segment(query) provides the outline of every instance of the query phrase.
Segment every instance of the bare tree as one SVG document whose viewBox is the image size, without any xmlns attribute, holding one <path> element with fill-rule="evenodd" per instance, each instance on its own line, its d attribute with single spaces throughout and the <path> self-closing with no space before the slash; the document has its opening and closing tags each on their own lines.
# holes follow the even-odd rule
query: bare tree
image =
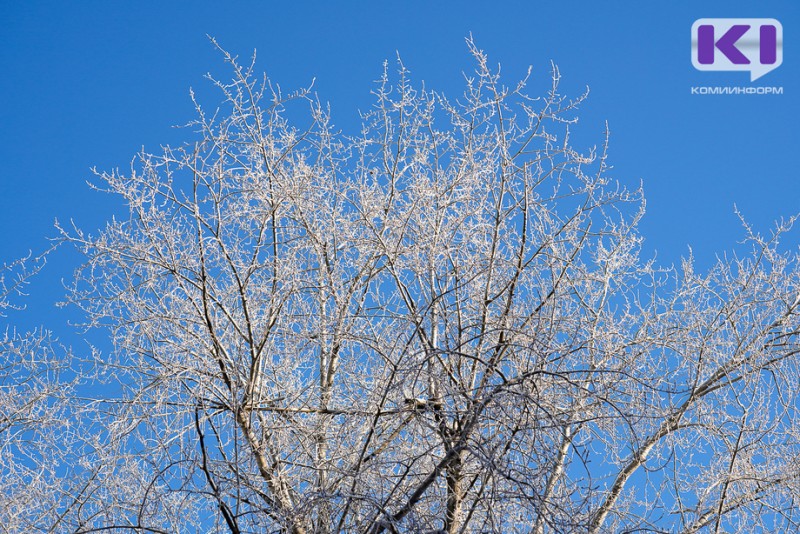
<svg viewBox="0 0 800 534">
<path fill-rule="evenodd" d="M 43 328 L 21 333 L 11 326 L 9 316 L 23 308 L 24 288 L 45 265 L 46 254 L 34 259 L 28 257 L 0 267 L 0 317 L 2 328 L 0 335 L 0 523 L 4 532 L 31 532 L 51 530 L 58 525 L 60 514 L 69 509 L 73 496 L 81 492 L 74 485 L 81 482 L 78 444 L 81 424 L 72 417 L 76 414 L 75 388 L 80 378 L 71 368 L 71 353 L 60 345 L 50 332 Z"/>
<path fill-rule="evenodd" d="M 91 402 L 102 425 L 85 488 L 61 524 L 81 532 L 122 529 L 145 532 L 204 531 L 320 533 L 343 532 L 717 532 L 798 529 L 798 310 L 800 283 L 796 254 L 783 252 L 778 243 L 793 221 L 782 223 L 766 238 L 748 229 L 740 254 L 721 257 L 707 274 L 695 274 L 690 257 L 679 269 L 663 269 L 639 258 L 641 238 L 636 229 L 644 207 L 641 191 L 629 191 L 609 178 L 605 146 L 580 152 L 570 146 L 569 130 L 584 95 L 572 100 L 559 94 L 559 71 L 553 67 L 551 89 L 537 99 L 525 94 L 526 80 L 507 88 L 482 52 L 468 42 L 477 67 L 458 100 L 414 86 L 401 62 L 395 76 L 386 67 L 358 136 L 339 134 L 309 89 L 287 94 L 226 54 L 235 76 L 230 83 L 217 82 L 226 106 L 211 117 L 197 104 L 197 142 L 138 157 L 129 173 L 101 173 L 102 184 L 130 207 L 130 217 L 112 221 L 96 236 L 65 228 L 63 236 L 83 249 L 88 261 L 78 275 L 69 300 L 84 309 L 90 326 L 110 327 L 116 350 L 98 362 L 118 386 Z"/>
</svg>

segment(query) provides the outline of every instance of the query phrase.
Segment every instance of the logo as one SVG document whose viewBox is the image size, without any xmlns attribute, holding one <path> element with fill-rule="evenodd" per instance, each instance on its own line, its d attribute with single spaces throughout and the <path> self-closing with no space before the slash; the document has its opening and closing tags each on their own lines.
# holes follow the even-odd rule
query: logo
<svg viewBox="0 0 800 534">
<path fill-rule="evenodd" d="M 780 22 L 771 18 L 726 19 L 705 18 L 696 20 L 692 27 L 692 63 L 695 68 L 702 71 L 749 71 L 752 82 L 780 66 L 783 60 L 783 30 Z"/>
</svg>

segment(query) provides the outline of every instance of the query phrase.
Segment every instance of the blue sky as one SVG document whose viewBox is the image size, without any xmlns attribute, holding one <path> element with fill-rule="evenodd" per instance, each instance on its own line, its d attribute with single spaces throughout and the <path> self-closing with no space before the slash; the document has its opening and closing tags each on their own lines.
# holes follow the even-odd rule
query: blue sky
<svg viewBox="0 0 800 534">
<path fill-rule="evenodd" d="M 205 35 L 214 36 L 227 50 L 245 57 L 258 50 L 258 68 L 287 90 L 308 85 L 313 78 L 321 100 L 330 102 L 335 124 L 346 131 L 355 131 L 359 111 L 370 107 L 373 82 L 380 75 L 382 62 L 399 52 L 414 79 L 453 96 L 462 92 L 462 72 L 472 68 L 464 40 L 470 32 L 494 62 L 500 62 L 509 84 L 533 67 L 532 89 L 546 87 L 551 59 L 560 67 L 563 91 L 576 96 L 588 85 L 591 91 L 574 138 L 578 147 L 601 143 L 605 120 L 612 131 L 610 159 L 613 177 L 631 188 L 643 182 L 648 210 L 641 227 L 647 256 L 657 252 L 660 263 L 673 264 L 692 247 L 701 269 L 740 240 L 743 233 L 733 211 L 734 203 L 758 229 L 768 230 L 773 220 L 800 212 L 800 188 L 797 169 L 800 74 L 800 3 L 789 1 L 730 1 L 698 2 L 494 2 L 284 2 L 3 2 L 0 8 L 0 123 L 3 132 L 0 147 L 0 262 L 45 249 L 56 218 L 94 231 L 119 208 L 110 197 L 89 189 L 90 168 L 126 170 L 137 150 L 190 139 L 190 131 L 172 128 L 194 118 L 188 88 L 195 88 L 208 108 L 221 101 L 202 77 L 207 71 L 224 80 L 229 71 Z M 784 65 L 751 84 L 747 73 L 699 72 L 691 66 L 691 23 L 702 17 L 759 17 L 779 19 L 784 29 Z M 60 251 L 32 289 L 27 323 L 56 322 L 67 317 L 51 309 L 60 296 L 59 279 L 69 278 L 78 256 Z M 760 86 L 783 87 L 783 95 L 692 95 L 689 88 L 702 85 Z"/>
</svg>

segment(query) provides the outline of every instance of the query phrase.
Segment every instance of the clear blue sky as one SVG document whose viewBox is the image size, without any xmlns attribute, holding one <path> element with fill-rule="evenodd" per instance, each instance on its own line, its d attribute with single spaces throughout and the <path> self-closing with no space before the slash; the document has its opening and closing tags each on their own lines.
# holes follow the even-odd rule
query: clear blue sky
<svg viewBox="0 0 800 534">
<path fill-rule="evenodd" d="M 767 230 L 774 219 L 800 212 L 800 175 L 797 170 L 800 106 L 800 1 L 612 2 L 435 2 L 120 2 L 107 0 L 74 2 L 3 2 L 0 9 L 0 123 L 3 132 L 0 147 L 0 262 L 44 249 L 56 217 L 93 231 L 118 208 L 110 197 L 89 190 L 90 167 L 126 169 L 137 150 L 187 140 L 190 132 L 171 128 L 194 118 L 188 88 L 196 88 L 209 108 L 221 100 L 202 77 L 208 71 L 223 79 L 229 73 L 205 35 L 215 36 L 226 49 L 245 57 L 257 48 L 258 67 L 286 89 L 307 85 L 314 77 L 320 98 L 331 103 L 335 124 L 350 132 L 356 127 L 357 111 L 371 106 L 370 91 L 384 61 L 399 51 L 416 80 L 455 96 L 463 90 L 461 72 L 471 67 L 464 39 L 470 32 L 492 60 L 500 62 L 510 84 L 532 64 L 535 88 L 546 82 L 551 59 L 561 68 L 564 91 L 576 95 L 588 84 L 592 94 L 582 109 L 576 142 L 585 147 L 601 142 L 606 119 L 612 132 L 610 159 L 615 179 L 633 188 L 643 181 L 648 211 L 641 228 L 649 255 L 656 251 L 660 262 L 672 265 L 692 246 L 702 268 L 743 236 L 733 210 L 734 203 L 759 229 Z M 772 17 L 784 27 L 784 65 L 751 84 L 748 74 L 700 72 L 691 66 L 691 23 L 700 17 Z M 70 276 L 74 254 L 58 254 L 31 294 L 32 322 L 44 322 L 61 293 L 57 281 Z M 702 85 L 783 86 L 783 96 L 690 95 L 690 87 Z"/>
</svg>

